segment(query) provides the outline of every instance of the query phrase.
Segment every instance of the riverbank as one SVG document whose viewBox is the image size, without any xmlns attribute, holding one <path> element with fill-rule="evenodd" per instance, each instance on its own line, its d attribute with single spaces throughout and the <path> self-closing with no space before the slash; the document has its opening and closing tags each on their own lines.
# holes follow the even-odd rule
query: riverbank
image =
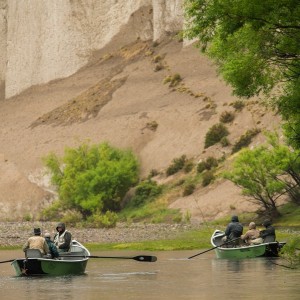
<svg viewBox="0 0 300 300">
<path fill-rule="evenodd" d="M 73 238 L 84 244 L 89 244 L 128 243 L 144 241 L 153 241 L 158 240 L 173 239 L 182 233 L 188 232 L 194 230 L 199 230 L 204 226 L 199 225 L 185 224 L 144 224 L 140 223 L 130 224 L 118 223 L 115 228 L 86 228 L 68 227 L 67 230 L 71 232 Z M 33 233 L 33 228 L 40 227 L 43 232 L 48 231 L 53 237 L 56 231 L 55 229 L 57 223 L 51 222 L 0 222 L 0 247 L 13 246 L 18 246 L 23 245 L 26 241 Z"/>
</svg>

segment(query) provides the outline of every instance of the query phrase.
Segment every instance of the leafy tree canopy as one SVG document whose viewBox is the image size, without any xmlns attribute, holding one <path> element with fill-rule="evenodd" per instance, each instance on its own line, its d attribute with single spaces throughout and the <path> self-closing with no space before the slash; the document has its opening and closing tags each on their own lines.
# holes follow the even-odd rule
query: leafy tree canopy
<svg viewBox="0 0 300 300">
<path fill-rule="evenodd" d="M 244 194 L 250 197 L 250 199 L 261 206 L 261 210 L 274 217 L 278 215 L 277 204 L 277 199 L 284 194 L 289 195 L 292 201 L 296 201 L 293 197 L 299 189 L 300 178 L 298 177 L 300 164 L 299 162 L 300 152 L 298 151 L 291 152 L 287 146 L 279 144 L 275 135 L 269 135 L 269 141 L 271 148 L 264 145 L 258 147 L 252 150 L 248 149 L 242 150 L 236 158 L 234 162 L 232 170 L 224 174 L 226 178 L 242 188 Z"/>
<path fill-rule="evenodd" d="M 45 159 L 46 166 L 50 169 L 52 176 L 52 182 L 57 186 L 59 195 L 59 200 L 65 208 L 76 209 L 86 216 L 96 213 L 119 210 L 121 201 L 130 187 L 134 185 L 138 180 L 139 166 L 137 160 L 134 156 L 131 151 L 120 150 L 112 147 L 106 143 L 90 146 L 86 144 L 81 145 L 76 149 L 66 148 L 64 157 L 60 159 L 53 153 L 49 154 Z"/>
<path fill-rule="evenodd" d="M 185 36 L 191 39 L 198 38 L 200 48 L 216 61 L 220 71 L 226 81 L 233 86 L 234 95 L 245 97 L 251 97 L 260 93 L 268 93 L 276 88 L 276 100 L 274 97 L 274 103 L 279 110 L 283 118 L 286 122 L 285 127 L 286 135 L 291 145 L 300 149 L 300 11 L 300 2 L 296 0 L 283 0 L 279 1 L 269 0 L 262 1 L 258 0 L 185 0 L 184 4 L 186 20 Z"/>
</svg>

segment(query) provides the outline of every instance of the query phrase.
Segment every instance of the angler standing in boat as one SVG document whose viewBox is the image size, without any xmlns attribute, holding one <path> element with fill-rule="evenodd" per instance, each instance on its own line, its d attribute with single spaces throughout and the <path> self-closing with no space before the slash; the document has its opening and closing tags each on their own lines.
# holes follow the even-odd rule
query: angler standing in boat
<svg viewBox="0 0 300 300">
<path fill-rule="evenodd" d="M 225 231 L 225 235 L 222 240 L 222 241 L 227 243 L 230 246 L 234 246 L 239 244 L 238 238 L 242 235 L 243 231 L 243 226 L 239 221 L 238 216 L 234 216 L 236 215 L 232 216 L 231 221 L 228 225 Z"/>
<path fill-rule="evenodd" d="M 34 228 L 34 236 L 29 237 L 29 238 L 23 247 L 23 250 L 26 254 L 26 250 L 29 249 L 36 249 L 40 250 L 41 254 L 44 255 L 48 254 L 49 252 L 49 248 L 46 241 L 44 237 L 41 236 L 41 232 L 40 228 Z"/>
<path fill-rule="evenodd" d="M 56 228 L 57 232 L 54 237 L 54 243 L 56 246 L 58 250 L 58 252 L 68 252 L 70 249 L 71 242 L 72 240 L 72 236 L 70 232 L 66 230 L 65 224 L 63 223 L 58 223 Z"/>
</svg>

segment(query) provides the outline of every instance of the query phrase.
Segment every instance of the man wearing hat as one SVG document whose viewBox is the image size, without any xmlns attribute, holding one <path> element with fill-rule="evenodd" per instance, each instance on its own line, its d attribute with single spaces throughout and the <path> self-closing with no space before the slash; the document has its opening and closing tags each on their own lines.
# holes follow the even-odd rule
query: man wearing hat
<svg viewBox="0 0 300 300">
<path fill-rule="evenodd" d="M 41 236 L 41 232 L 40 228 L 34 228 L 34 236 L 31 236 L 24 245 L 23 248 L 24 253 L 27 249 L 36 249 L 40 250 L 43 255 L 45 255 L 49 253 L 49 248 L 44 237 Z"/>
</svg>

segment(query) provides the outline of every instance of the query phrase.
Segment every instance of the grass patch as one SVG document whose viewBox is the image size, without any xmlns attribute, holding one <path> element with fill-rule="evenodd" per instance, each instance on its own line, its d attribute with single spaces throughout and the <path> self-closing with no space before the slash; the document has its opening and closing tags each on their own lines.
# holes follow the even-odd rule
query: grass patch
<svg viewBox="0 0 300 300">
<path fill-rule="evenodd" d="M 206 248 L 211 248 L 210 238 L 214 230 L 213 228 L 205 228 L 201 230 L 193 230 L 181 233 L 176 237 L 172 239 L 150 241 L 146 241 L 127 243 L 88 244 L 84 245 L 91 251 L 119 250 L 137 250 L 160 251 L 185 250 L 199 249 Z"/>
<path fill-rule="evenodd" d="M 292 226 L 299 227 L 300 225 L 300 206 L 290 202 L 282 206 L 278 209 L 282 216 L 277 219 L 276 222 L 279 226 L 287 226 L 294 227 Z"/>
</svg>

